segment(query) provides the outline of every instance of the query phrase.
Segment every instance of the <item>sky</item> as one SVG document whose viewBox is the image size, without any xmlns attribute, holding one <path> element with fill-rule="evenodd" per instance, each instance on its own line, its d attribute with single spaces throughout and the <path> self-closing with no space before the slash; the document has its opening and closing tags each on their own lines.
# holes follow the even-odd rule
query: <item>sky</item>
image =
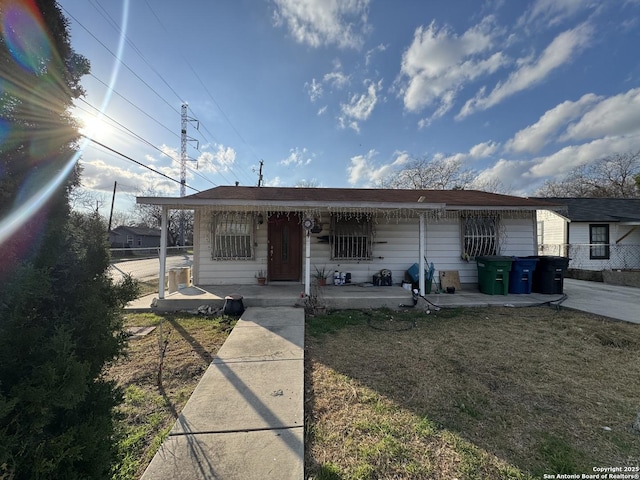
<svg viewBox="0 0 640 480">
<path fill-rule="evenodd" d="M 262 160 L 264 186 L 371 187 L 406 166 L 411 158 L 447 159 L 477 172 L 478 184 L 497 179 L 505 193 L 530 196 L 547 180 L 559 179 L 574 167 L 614 154 L 640 150 L 640 0 L 427 1 L 415 0 L 58 0 L 69 20 L 72 47 L 91 62 L 91 74 L 82 79 L 86 94 L 74 111 L 85 125 L 83 132 L 95 140 L 82 144 L 83 187 L 109 200 L 117 180 L 116 210 L 131 211 L 135 194 L 180 195 L 180 175 L 182 104 L 186 104 L 187 195 L 219 185 L 257 185 Z"/>
</svg>

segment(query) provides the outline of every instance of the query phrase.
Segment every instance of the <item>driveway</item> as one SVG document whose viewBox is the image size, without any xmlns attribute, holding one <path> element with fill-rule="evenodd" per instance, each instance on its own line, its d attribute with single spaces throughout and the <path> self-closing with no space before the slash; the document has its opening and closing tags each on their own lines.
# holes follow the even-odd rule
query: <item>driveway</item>
<svg viewBox="0 0 640 480">
<path fill-rule="evenodd" d="M 618 286 L 597 282 L 593 282 L 571 279 L 564 279 L 564 292 L 568 297 L 561 305 L 578 310 L 598 314 L 616 319 L 640 324 L 640 288 Z"/>
<path fill-rule="evenodd" d="M 121 279 L 124 274 L 129 273 L 136 279 L 141 280 L 146 280 L 159 277 L 159 268 L 160 264 L 158 258 L 147 259 L 124 261 L 112 263 L 110 270 L 113 279 L 117 281 Z M 175 267 L 191 266 L 193 262 L 193 255 L 174 255 L 166 257 L 166 272 Z"/>
</svg>

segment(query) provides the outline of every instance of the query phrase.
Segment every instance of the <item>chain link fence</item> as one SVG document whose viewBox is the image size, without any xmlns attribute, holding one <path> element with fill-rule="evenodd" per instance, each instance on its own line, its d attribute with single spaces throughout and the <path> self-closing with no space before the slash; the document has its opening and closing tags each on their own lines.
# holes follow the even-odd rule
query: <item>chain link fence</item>
<svg viewBox="0 0 640 480">
<path fill-rule="evenodd" d="M 589 244 L 541 244 L 538 249 L 538 255 L 549 255 L 570 257 L 569 268 L 573 269 L 592 270 L 640 269 L 640 245 L 634 244 L 615 245 Z M 608 252 L 608 259 L 592 258 L 593 254 L 602 254 L 603 251 Z"/>
</svg>

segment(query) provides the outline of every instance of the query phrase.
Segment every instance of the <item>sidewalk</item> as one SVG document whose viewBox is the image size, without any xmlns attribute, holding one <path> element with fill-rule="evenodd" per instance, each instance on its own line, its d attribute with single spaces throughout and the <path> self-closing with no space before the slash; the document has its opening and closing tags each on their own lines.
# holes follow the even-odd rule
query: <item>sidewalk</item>
<svg viewBox="0 0 640 480">
<path fill-rule="evenodd" d="M 304 310 L 288 307 L 262 307 L 247 309 L 205 373 L 168 436 L 143 475 L 142 480 L 175 479 L 179 480 L 212 479 L 303 479 L 304 469 L 304 419 L 303 415 L 304 395 Z"/>
</svg>

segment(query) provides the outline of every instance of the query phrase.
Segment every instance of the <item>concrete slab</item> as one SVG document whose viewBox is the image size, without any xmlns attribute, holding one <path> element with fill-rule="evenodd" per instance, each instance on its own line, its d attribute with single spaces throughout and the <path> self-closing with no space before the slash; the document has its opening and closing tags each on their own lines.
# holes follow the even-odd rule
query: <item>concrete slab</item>
<svg viewBox="0 0 640 480">
<path fill-rule="evenodd" d="M 291 429 L 213 434 L 171 436 L 165 441 L 142 477 L 142 480 L 168 479 L 179 480 L 210 479 L 275 480 L 302 480 L 304 476 L 303 458 L 304 452 L 303 427 Z"/>
<path fill-rule="evenodd" d="M 232 332 L 233 338 L 225 343 L 219 350 L 213 363 L 217 363 L 220 358 L 223 362 L 235 361 L 245 361 L 289 359 L 302 359 L 304 355 L 304 325 L 275 325 L 266 327 L 235 327 Z"/>
<path fill-rule="evenodd" d="M 304 310 L 290 307 L 273 308 L 248 308 L 205 373 L 180 415 L 169 435 L 143 475 L 143 480 L 178 479 L 304 479 Z"/>
<path fill-rule="evenodd" d="M 303 412 L 304 390 L 303 386 L 304 374 L 303 359 L 297 360 L 261 361 L 234 363 L 214 363 L 208 369 L 184 408 L 170 435 L 186 433 L 202 433 L 273 428 L 296 427 L 303 425 Z"/>
<path fill-rule="evenodd" d="M 562 305 L 566 307 L 588 312 L 634 323 L 640 323 L 640 289 L 633 287 L 618 286 L 595 282 L 571 279 L 564 279 L 564 292 L 569 296 Z"/>
</svg>

